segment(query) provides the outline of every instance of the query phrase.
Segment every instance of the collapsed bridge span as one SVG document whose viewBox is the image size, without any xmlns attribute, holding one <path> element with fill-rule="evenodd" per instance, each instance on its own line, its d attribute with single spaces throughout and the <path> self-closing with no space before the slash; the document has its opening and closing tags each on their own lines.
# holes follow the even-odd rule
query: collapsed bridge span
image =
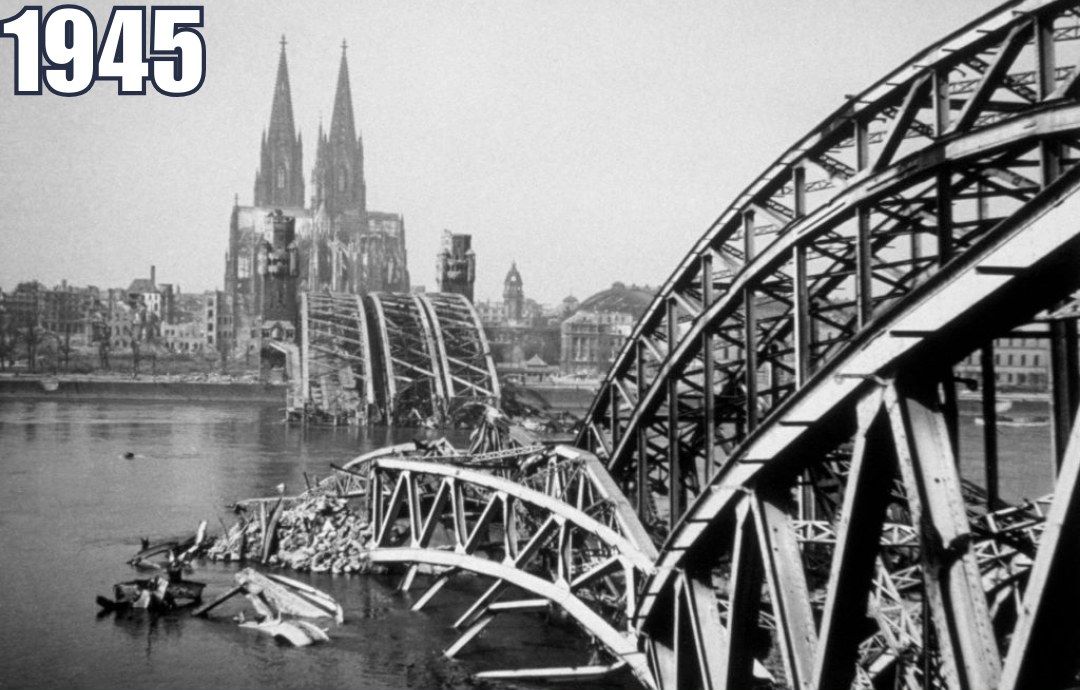
<svg viewBox="0 0 1080 690">
<path fill-rule="evenodd" d="M 285 352 L 289 385 L 288 409 L 290 417 L 334 423 L 440 424 L 451 420 L 470 403 L 498 404 L 501 393 L 490 349 L 478 315 L 471 303 L 463 295 L 438 293 L 427 295 L 395 293 L 373 293 L 363 296 L 321 291 L 301 293 L 299 346 L 282 344 L 277 348 Z"/>
</svg>

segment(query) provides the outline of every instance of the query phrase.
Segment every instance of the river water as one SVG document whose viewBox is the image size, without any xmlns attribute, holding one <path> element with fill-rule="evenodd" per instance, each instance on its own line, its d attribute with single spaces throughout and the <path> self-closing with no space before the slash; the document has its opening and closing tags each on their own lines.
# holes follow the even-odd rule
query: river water
<svg viewBox="0 0 1080 690">
<path fill-rule="evenodd" d="M 341 463 L 371 449 L 413 438 L 417 431 L 299 430 L 283 426 L 280 406 L 144 403 L 0 402 L 0 687 L 141 688 L 446 688 L 487 687 L 468 678 L 471 672 L 492 668 L 539 667 L 586 662 L 581 638 L 530 615 L 500 617 L 453 662 L 440 654 L 456 637 L 450 626 L 487 583 L 467 578 L 456 579 L 420 614 L 408 610 L 421 589 L 399 594 L 389 578 L 357 576 L 298 576 L 332 593 L 345 608 L 346 623 L 331 628 L 331 643 L 302 649 L 279 646 L 268 637 L 236 626 L 229 617 L 244 604 L 240 597 L 214 612 L 212 620 L 175 616 L 97 616 L 96 594 L 111 594 L 111 584 L 137 576 L 125 563 L 139 548 L 139 537 L 164 538 L 191 534 L 199 521 L 207 518 L 212 532 L 220 532 L 218 517 L 229 519 L 225 506 L 238 499 L 272 494 L 281 481 L 292 494 L 304 488 L 303 474 L 325 476 L 331 463 Z M 205 597 L 214 597 L 230 588 L 235 566 L 206 563 L 191 577 L 208 583 Z"/>
<path fill-rule="evenodd" d="M 238 499 L 272 494 L 281 481 L 292 494 L 304 488 L 303 474 L 325 476 L 331 462 L 339 464 L 369 450 L 413 438 L 415 431 L 337 429 L 300 430 L 283 425 L 279 406 L 143 403 L 0 402 L 0 687 L 143 688 L 475 688 L 468 675 L 480 669 L 553 666 L 586 662 L 581 638 L 527 615 L 501 617 L 454 662 L 440 654 L 455 638 L 450 625 L 486 583 L 459 577 L 421 614 L 408 610 L 420 589 L 411 594 L 396 593 L 393 580 L 378 577 L 311 575 L 309 582 L 332 593 L 345 607 L 346 624 L 332 627 L 330 644 L 302 649 L 281 647 L 265 636 L 238 628 L 229 617 L 242 607 L 242 598 L 228 604 L 210 621 L 185 616 L 96 616 L 95 594 L 110 594 L 112 583 L 136 576 L 124 562 L 139 549 L 139 537 L 163 538 L 190 534 L 200 520 L 207 519 L 213 532 L 220 531 L 218 517 L 228 518 L 225 506 Z M 1002 494 L 1009 499 L 1038 496 L 1050 489 L 1048 428 L 1002 428 Z M 981 446 L 981 431 L 968 414 L 962 427 L 962 472 L 980 483 L 983 469 L 974 462 Z M 202 563 L 193 578 L 208 582 L 207 598 L 229 589 L 235 566 Z"/>
</svg>

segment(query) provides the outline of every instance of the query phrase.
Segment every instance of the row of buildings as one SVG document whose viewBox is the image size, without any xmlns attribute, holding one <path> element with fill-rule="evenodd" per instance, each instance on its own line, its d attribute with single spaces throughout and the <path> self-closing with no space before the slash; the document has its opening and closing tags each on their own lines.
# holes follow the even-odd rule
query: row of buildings
<svg viewBox="0 0 1080 690">
<path fill-rule="evenodd" d="M 261 137 L 251 205 L 242 205 L 237 195 L 230 217 L 222 290 L 186 295 L 174 284 L 158 283 L 152 266 L 149 277 L 134 279 L 126 290 L 60 285 L 49 289 L 35 281 L 20 283 L 11 293 L 0 293 L 0 346 L 10 343 L 18 333 L 37 332 L 66 348 L 128 348 L 134 342 L 151 341 L 172 352 L 246 360 L 252 365 L 267 353 L 267 341 L 296 339 L 299 294 L 306 289 L 353 293 L 411 291 L 402 214 L 368 209 L 363 140 L 355 120 L 346 48 L 343 42 L 328 130 L 318 127 L 314 165 L 305 180 L 303 139 L 294 121 L 285 41 L 282 37 L 268 123 Z M 505 276 L 502 300 L 475 303 L 499 366 L 505 375 L 531 381 L 559 374 L 589 378 L 604 374 L 656 292 L 651 288 L 620 283 L 580 301 L 571 296 L 551 307 L 527 298 L 522 277 L 515 262 Z M 1000 342 L 996 353 L 999 384 L 1023 390 L 1045 389 L 1048 357 L 1045 340 L 1033 336 Z M 462 293 L 473 302 L 477 265 L 470 235 L 445 233 L 436 262 L 436 283 L 440 291 Z M 962 375 L 976 364 L 971 360 L 960 365 Z"/>
<path fill-rule="evenodd" d="M 223 316 L 218 326 L 218 347 L 229 356 L 275 356 L 266 345 L 274 339 L 293 340 L 296 335 L 297 294 L 308 289 L 361 294 L 369 292 L 407 292 L 413 289 L 408 269 L 403 215 L 368 209 L 363 142 L 357 131 L 345 44 L 341 56 L 328 131 L 319 126 L 310 186 L 304 178 L 303 141 L 294 121 L 285 39 L 281 43 L 268 127 L 262 137 L 251 206 L 241 205 L 237 197 L 230 220 L 228 250 L 225 258 Z M 552 309 L 525 298 L 521 275 L 515 264 L 506 276 L 503 301 L 476 304 L 498 362 L 505 370 L 539 370 L 591 375 L 603 372 L 652 296 L 652 290 L 619 284 L 582 302 L 569 298 Z M 470 235 L 445 232 L 436 263 L 436 281 L 439 291 L 461 293 L 472 301 L 477 266 Z"/>
<path fill-rule="evenodd" d="M 616 282 L 609 288 L 580 301 L 570 295 L 554 307 L 542 305 L 526 297 L 522 276 L 514 262 L 504 281 L 503 300 L 478 302 L 476 308 L 483 324 L 497 365 L 505 375 L 524 381 L 538 381 L 558 374 L 586 379 L 603 375 L 656 293 L 654 289 Z"/>
<path fill-rule="evenodd" d="M 155 267 L 151 266 L 149 278 L 135 278 L 127 288 L 101 288 L 94 286 L 74 286 L 65 281 L 51 288 L 35 280 L 22 282 L 10 291 L 0 291 L 0 345 L 14 360 L 16 353 L 11 351 L 22 346 L 21 357 L 40 349 L 59 349 L 71 353 L 126 349 L 137 343 L 148 343 L 166 351 L 182 354 L 217 357 L 219 345 L 218 333 L 223 329 L 222 292 L 182 293 L 177 284 L 157 282 Z"/>
</svg>

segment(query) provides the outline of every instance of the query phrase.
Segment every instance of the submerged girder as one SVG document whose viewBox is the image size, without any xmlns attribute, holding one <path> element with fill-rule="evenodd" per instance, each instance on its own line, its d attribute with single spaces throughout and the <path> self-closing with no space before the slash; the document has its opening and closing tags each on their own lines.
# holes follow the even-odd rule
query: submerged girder
<svg viewBox="0 0 1080 690">
<path fill-rule="evenodd" d="M 1080 672 L 1074 653 L 1080 637 L 1080 594 L 1070 585 L 1080 573 L 1078 554 L 1080 437 L 1074 422 L 1080 395 L 1076 321 L 1054 310 L 1080 288 L 1080 46 L 1080 4 L 1073 2 L 1010 2 L 934 44 L 858 95 L 791 147 L 737 198 L 676 268 L 623 347 L 590 410 L 578 442 L 602 458 L 661 547 L 658 563 L 641 594 L 634 620 L 657 686 L 739 688 L 761 683 L 784 687 L 1064 687 Z M 1042 461 L 1059 469 L 1048 513 L 1002 503 L 998 487 L 993 342 L 1040 318 L 1052 345 L 1051 450 Z M 955 364 L 982 352 L 983 445 L 962 453 L 977 456 L 986 478 L 962 476 Z M 1000 512 L 1029 515 L 1029 532 L 1000 532 L 988 527 Z"/>
<path fill-rule="evenodd" d="M 299 365 L 290 367 L 290 410 L 305 417 L 314 416 L 336 423 L 374 421 L 409 425 L 446 420 L 468 402 L 498 403 L 500 392 L 494 365 L 482 326 L 472 305 L 463 296 L 450 294 L 417 295 L 375 292 L 363 297 L 325 291 L 301 293 L 301 311 Z M 284 344 L 280 345 L 287 355 L 296 353 Z"/>
</svg>

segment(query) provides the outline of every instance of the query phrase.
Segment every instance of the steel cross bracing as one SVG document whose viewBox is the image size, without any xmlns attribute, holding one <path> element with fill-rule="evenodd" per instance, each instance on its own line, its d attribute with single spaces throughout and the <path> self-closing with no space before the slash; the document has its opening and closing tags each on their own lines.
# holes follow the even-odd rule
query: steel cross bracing
<svg viewBox="0 0 1080 690">
<path fill-rule="evenodd" d="M 367 296 L 372 306 L 376 324 L 374 336 L 375 349 L 379 354 L 384 395 L 384 407 L 388 420 L 403 419 L 414 410 L 436 414 L 444 410 L 447 396 L 445 382 L 441 376 L 432 324 L 425 310 L 413 295 L 392 293 L 373 293 Z M 422 421 L 419 417 L 414 423 Z"/>
<path fill-rule="evenodd" d="M 480 318 L 473 305 L 463 295 L 451 293 L 425 293 L 415 296 L 430 318 L 437 348 L 440 370 L 448 397 L 456 405 L 478 402 L 497 405 L 501 395 L 498 379 L 490 349 Z"/>
<path fill-rule="evenodd" d="M 1072 678 L 1077 638 L 1077 594 L 1064 584 L 1077 577 L 1075 484 L 1080 452 L 1072 423 L 1080 396 L 1075 320 L 1051 319 L 1053 459 L 1061 472 L 1038 548 L 979 538 L 971 520 L 974 506 L 957 473 L 957 407 L 952 365 L 973 353 L 984 353 L 981 393 L 990 439 L 994 433 L 993 340 L 1061 305 L 1080 285 L 1080 196 L 1073 194 L 1080 183 L 1080 48 L 1076 2 L 1010 2 L 931 46 L 846 104 L 781 156 L 716 221 L 669 278 L 623 348 L 592 406 L 578 442 L 601 457 L 663 547 L 635 619 L 658 686 L 745 688 L 769 674 L 778 686 L 827 688 L 862 683 L 959 687 L 1058 687 Z M 800 543 L 795 521 L 822 509 L 824 487 L 834 492 L 834 544 Z M 903 559 L 880 545 L 880 530 L 898 515 L 918 537 Z M 998 507 L 995 445 L 982 449 L 987 502 Z M 823 469 L 846 447 L 851 471 L 828 478 Z M 776 622 L 768 635 L 758 623 L 764 614 Z"/>
<path fill-rule="evenodd" d="M 462 635 L 445 653 L 452 658 L 500 613 L 544 610 L 555 606 L 575 620 L 594 641 L 607 663 L 576 669 L 524 669 L 484 672 L 485 678 L 510 678 L 595 675 L 628 666 L 646 686 L 653 683 L 630 621 L 636 606 L 635 592 L 652 570 L 656 550 L 628 504 L 595 456 L 566 446 L 551 450 L 519 449 L 520 471 L 511 479 L 445 462 L 418 461 L 385 455 L 371 458 L 368 464 L 374 537 L 369 555 L 373 563 L 408 563 L 401 589 L 410 589 L 421 564 L 436 567 L 436 575 L 412 608 L 420 611 L 456 573 L 466 571 L 492 578 L 493 582 L 455 622 Z"/>
<path fill-rule="evenodd" d="M 375 421 L 405 424 L 447 420 L 470 403 L 499 404 L 500 391 L 492 357 L 478 315 L 465 297 L 453 294 L 413 295 L 375 292 L 364 297 L 329 292 L 301 293 L 300 367 L 293 366 L 289 408 L 306 419 L 313 416 L 333 423 Z M 277 343 L 288 358 L 295 354 L 293 348 Z"/>
<path fill-rule="evenodd" d="M 373 365 L 370 355 L 367 314 L 362 300 L 359 296 L 324 292 L 301 292 L 301 311 L 302 325 L 300 406 L 308 400 L 312 408 L 332 417 L 350 413 L 358 417 L 358 421 L 367 421 L 368 410 L 376 404 Z"/>
</svg>

